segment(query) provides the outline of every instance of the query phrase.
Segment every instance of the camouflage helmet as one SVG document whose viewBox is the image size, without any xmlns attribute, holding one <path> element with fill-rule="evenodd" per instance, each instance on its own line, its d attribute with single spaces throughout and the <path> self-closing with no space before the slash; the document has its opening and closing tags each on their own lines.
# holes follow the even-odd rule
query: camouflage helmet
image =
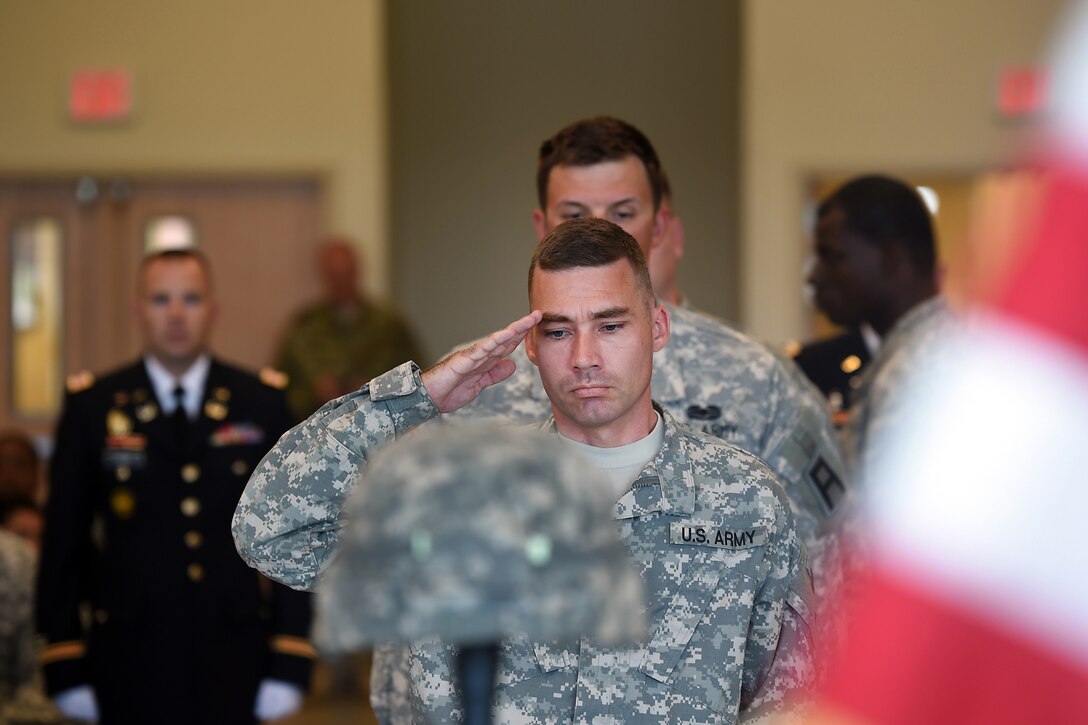
<svg viewBox="0 0 1088 725">
<path fill-rule="evenodd" d="M 535 431 L 465 422 L 424 428 L 378 452 L 345 507 L 346 527 L 337 555 L 318 583 L 315 641 L 328 652 L 365 648 L 382 641 L 405 641 L 437 636 L 451 643 L 467 644 L 497 641 L 518 633 L 541 640 L 591 635 L 607 643 L 634 642 L 645 636 L 642 583 L 619 539 L 612 517 L 613 509 L 601 471 L 554 436 Z"/>
</svg>

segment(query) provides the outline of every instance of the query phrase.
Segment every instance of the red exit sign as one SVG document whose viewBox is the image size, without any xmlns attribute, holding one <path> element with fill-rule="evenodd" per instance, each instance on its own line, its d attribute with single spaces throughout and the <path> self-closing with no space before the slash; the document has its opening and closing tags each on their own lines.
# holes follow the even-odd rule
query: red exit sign
<svg viewBox="0 0 1088 725">
<path fill-rule="evenodd" d="M 1049 75 L 1045 68 L 1025 66 L 1015 66 L 1002 69 L 999 76 L 997 98 L 998 113 L 1007 118 L 1021 118 L 1035 116 L 1044 110 L 1047 102 L 1049 89 Z"/>
<path fill-rule="evenodd" d="M 68 101 L 70 118 L 77 122 L 94 122 L 126 120 L 132 111 L 131 90 L 131 75 L 127 69 L 81 69 L 74 72 L 71 78 Z"/>
</svg>

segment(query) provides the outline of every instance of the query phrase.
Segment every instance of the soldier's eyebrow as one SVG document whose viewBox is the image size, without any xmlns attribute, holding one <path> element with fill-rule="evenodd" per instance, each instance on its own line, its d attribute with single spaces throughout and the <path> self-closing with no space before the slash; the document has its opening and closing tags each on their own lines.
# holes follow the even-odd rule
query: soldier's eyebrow
<svg viewBox="0 0 1088 725">
<path fill-rule="evenodd" d="M 612 319 L 624 317 L 630 315 L 630 308 L 623 306 L 615 306 L 591 313 L 590 320 Z M 572 323 L 573 319 L 569 316 L 557 313 L 544 313 L 538 326 L 548 324 L 563 324 Z"/>
<path fill-rule="evenodd" d="M 591 315 L 591 319 L 596 320 L 618 318 L 628 316 L 630 313 L 630 308 L 622 306 L 617 306 L 596 312 Z"/>
</svg>

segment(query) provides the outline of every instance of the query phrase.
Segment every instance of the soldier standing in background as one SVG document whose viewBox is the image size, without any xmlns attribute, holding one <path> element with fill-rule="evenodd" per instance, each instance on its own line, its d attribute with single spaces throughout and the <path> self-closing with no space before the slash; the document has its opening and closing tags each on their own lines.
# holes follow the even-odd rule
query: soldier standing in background
<svg viewBox="0 0 1088 725">
<path fill-rule="evenodd" d="M 818 208 L 815 235 L 815 263 L 807 279 L 814 287 L 816 305 L 837 325 L 868 325 L 883 341 L 862 375 L 853 399 L 846 430 L 847 454 L 854 472 L 862 472 L 877 430 L 896 420 L 902 403 L 902 380 L 920 364 L 942 332 L 956 321 L 944 297 L 939 294 L 936 245 L 931 216 L 917 191 L 902 181 L 886 176 L 871 175 L 853 178 L 834 191 Z"/>
<path fill-rule="evenodd" d="M 420 350 L 408 325 L 394 309 L 370 299 L 359 289 L 360 272 L 355 249 L 347 239 L 334 237 L 323 242 L 318 251 L 318 270 L 324 293 L 323 300 L 299 312 L 289 325 L 282 342 L 275 363 L 288 377 L 287 395 L 289 407 L 297 420 L 305 419 L 324 402 L 356 390 L 373 377 L 407 360 L 421 360 Z"/>
<path fill-rule="evenodd" d="M 21 430 L 10 429 L 0 433 L 0 501 L 10 499 L 29 499 L 40 504 L 43 500 L 43 489 L 41 479 L 41 460 L 31 438 Z"/>
<path fill-rule="evenodd" d="M 37 623 L 46 643 L 41 657 L 48 691 L 63 712 L 73 718 L 120 725 L 217 723 L 232 724 L 281 717 L 299 709 L 314 652 L 308 641 L 310 596 L 260 579 L 236 557 L 228 523 L 249 472 L 291 422 L 281 391 L 242 371 L 212 358 L 206 347 L 216 311 L 209 267 L 203 255 L 188 248 L 145 257 L 140 271 L 135 310 L 144 340 L 143 359 L 96 381 L 88 374 L 77 376 L 67 398 L 57 432 L 37 594 Z M 81 619 L 81 605 L 89 603 L 89 629 Z"/>
</svg>

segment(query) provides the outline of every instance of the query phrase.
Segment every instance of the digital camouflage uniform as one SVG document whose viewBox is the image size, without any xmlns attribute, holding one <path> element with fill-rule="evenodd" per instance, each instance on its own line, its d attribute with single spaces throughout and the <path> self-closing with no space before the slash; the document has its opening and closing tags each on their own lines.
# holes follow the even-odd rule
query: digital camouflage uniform
<svg viewBox="0 0 1088 725">
<path fill-rule="evenodd" d="M 764 459 L 786 491 L 800 537 L 808 552 L 819 616 L 819 603 L 840 584 L 839 524 L 846 494 L 843 457 L 836 432 L 821 397 L 794 366 L 741 333 L 701 313 L 666 305 L 672 322 L 667 346 L 653 355 L 652 399 L 679 421 L 729 442 Z M 456 414 L 530 422 L 546 420 L 551 414 L 550 402 L 535 366 L 527 359 L 523 344 L 511 356 L 518 368 L 508 380 L 485 389 L 475 401 Z M 816 626 L 820 628 L 832 618 L 820 616 Z"/>
<path fill-rule="evenodd" d="M 436 637 L 452 644 L 488 646 L 520 634 L 543 640 L 591 635 L 612 644 L 643 642 L 646 637 L 643 582 L 611 521 L 615 504 L 603 473 L 558 436 L 527 428 L 447 420 L 448 425 L 424 425 L 403 439 L 386 444 L 367 462 L 364 474 L 344 504 L 344 536 L 331 563 L 322 572 L 318 588 L 315 639 L 325 652 L 352 652 L 383 642 L 406 642 Z"/>
<path fill-rule="evenodd" d="M 303 420 L 326 401 L 316 399 L 313 388 L 315 379 L 324 374 L 332 374 L 353 388 L 358 388 L 373 377 L 408 360 L 420 361 L 420 350 L 405 320 L 391 307 L 369 300 L 363 300 L 350 315 L 342 316 L 331 303 L 323 302 L 304 309 L 293 318 L 285 333 L 277 354 L 276 366 L 288 375 L 287 399 L 289 408 L 297 420 Z"/>
<path fill-rule="evenodd" d="M 935 345 L 957 322 L 943 297 L 938 296 L 917 305 L 898 320 L 889 332 L 876 356 L 863 372 L 862 381 L 855 395 L 846 435 L 846 446 L 852 470 L 859 481 L 865 478 L 869 462 L 874 459 L 875 446 L 888 435 L 899 419 L 906 399 L 902 393 L 909 388 L 912 397 L 917 397 L 919 388 L 904 385 L 908 376 L 923 386 L 926 379 L 927 362 L 934 352 Z"/>
<path fill-rule="evenodd" d="M 18 536 L 0 529 L 0 725 L 42 725 L 62 722 L 63 718 L 44 694 L 37 665 L 34 640 L 33 611 L 33 589 L 37 560 L 34 550 Z"/>
<path fill-rule="evenodd" d="M 805 592 L 809 588 L 803 555 L 788 505 L 771 472 L 760 460 L 712 437 L 679 425 L 666 411 L 661 410 L 667 438 L 662 449 L 615 506 L 616 524 L 646 584 L 650 641 L 639 649 L 604 649 L 591 641 L 536 643 L 515 639 L 504 644 L 496 706 L 499 722 L 728 723 L 777 708 L 812 681 L 813 667 Z M 295 587 L 310 588 L 341 540 L 341 508 L 374 449 L 439 415 L 414 366 L 404 365 L 372 381 L 363 390 L 332 402 L 283 438 L 254 471 L 234 517 L 233 532 L 242 557 L 272 578 Z M 414 645 L 406 662 L 411 685 L 392 704 L 411 708 L 410 720 L 444 722 L 459 716 L 448 671 L 450 648 L 433 642 Z M 383 720 L 407 721 L 408 712 L 377 712 Z"/>
<path fill-rule="evenodd" d="M 33 550 L 22 539 L 4 530 L 0 530 L 0 703 L 7 702 L 21 686 L 33 680 L 36 667 L 34 639 L 32 595 L 36 560 Z"/>
</svg>

